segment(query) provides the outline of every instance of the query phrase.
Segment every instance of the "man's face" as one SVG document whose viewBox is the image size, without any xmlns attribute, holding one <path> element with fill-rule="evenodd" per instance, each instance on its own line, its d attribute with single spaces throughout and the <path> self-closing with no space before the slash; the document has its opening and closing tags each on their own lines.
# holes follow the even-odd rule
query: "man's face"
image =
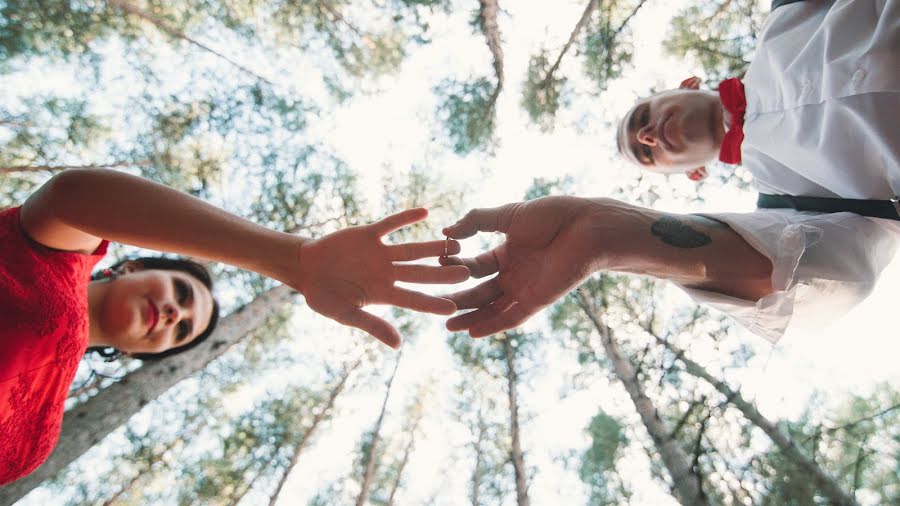
<svg viewBox="0 0 900 506">
<path fill-rule="evenodd" d="M 704 165 L 717 156 L 725 133 L 722 106 L 718 96 L 712 92 L 688 89 L 677 89 L 663 92 L 639 101 L 623 119 L 618 132 L 618 141 L 620 149 L 626 158 L 648 170 L 665 173 L 684 172 Z"/>
</svg>

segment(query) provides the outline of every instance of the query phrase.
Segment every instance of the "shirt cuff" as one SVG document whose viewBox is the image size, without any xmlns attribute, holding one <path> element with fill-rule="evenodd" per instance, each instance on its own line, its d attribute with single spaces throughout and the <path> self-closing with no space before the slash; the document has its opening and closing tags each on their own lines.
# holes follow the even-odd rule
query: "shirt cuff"
<svg viewBox="0 0 900 506">
<path fill-rule="evenodd" d="M 754 213 L 736 214 L 704 214 L 710 218 L 726 223 L 755 249 L 768 258 L 773 264 L 772 281 L 774 292 L 756 301 L 742 299 L 714 292 L 678 285 L 696 301 L 710 306 L 729 315 L 753 333 L 773 343 L 779 340 L 790 325 L 794 316 L 796 303 L 807 295 L 807 286 L 797 280 L 798 267 L 805 252 L 821 240 L 823 232 L 820 227 L 807 223 L 793 223 L 780 213 L 759 211 Z"/>
</svg>

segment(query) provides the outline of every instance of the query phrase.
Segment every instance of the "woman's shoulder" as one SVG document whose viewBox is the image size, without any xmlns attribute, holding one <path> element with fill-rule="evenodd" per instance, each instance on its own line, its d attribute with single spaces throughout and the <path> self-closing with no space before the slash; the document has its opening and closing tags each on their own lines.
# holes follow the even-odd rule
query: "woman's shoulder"
<svg viewBox="0 0 900 506">
<path fill-rule="evenodd" d="M 0 210 L 0 243 L 4 243 L 4 249 L 0 253 L 0 257 L 4 257 L 14 256 L 31 258 L 42 263 L 55 264 L 59 267 L 70 264 L 82 271 L 87 269 L 88 273 L 99 260 L 105 256 L 108 246 L 108 241 L 103 241 L 90 255 L 77 252 L 57 250 L 43 245 L 30 238 L 22 224 L 21 219 L 22 206 Z M 0 258 L 0 267 L 5 262 Z"/>
</svg>

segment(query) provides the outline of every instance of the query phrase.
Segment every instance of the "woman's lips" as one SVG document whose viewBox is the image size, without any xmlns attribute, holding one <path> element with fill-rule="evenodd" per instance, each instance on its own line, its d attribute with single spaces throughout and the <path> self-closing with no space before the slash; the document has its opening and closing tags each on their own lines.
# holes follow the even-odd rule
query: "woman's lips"
<svg viewBox="0 0 900 506">
<path fill-rule="evenodd" d="M 155 329 L 159 319 L 159 311 L 158 309 L 151 299 L 147 298 L 148 306 L 148 316 L 147 314 L 148 325 L 147 336 Z"/>
</svg>

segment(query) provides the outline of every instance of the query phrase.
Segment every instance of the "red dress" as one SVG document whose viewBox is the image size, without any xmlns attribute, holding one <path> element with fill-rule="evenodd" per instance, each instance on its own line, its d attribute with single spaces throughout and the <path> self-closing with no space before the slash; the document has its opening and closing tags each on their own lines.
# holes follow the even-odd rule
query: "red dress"
<svg viewBox="0 0 900 506">
<path fill-rule="evenodd" d="M 57 443 L 67 394 L 88 342 L 87 286 L 92 268 L 106 254 L 106 241 L 91 255 L 53 250 L 38 244 L 28 238 L 20 226 L 19 207 L 0 211 L 0 486 L 27 475 L 45 461 Z"/>
</svg>

